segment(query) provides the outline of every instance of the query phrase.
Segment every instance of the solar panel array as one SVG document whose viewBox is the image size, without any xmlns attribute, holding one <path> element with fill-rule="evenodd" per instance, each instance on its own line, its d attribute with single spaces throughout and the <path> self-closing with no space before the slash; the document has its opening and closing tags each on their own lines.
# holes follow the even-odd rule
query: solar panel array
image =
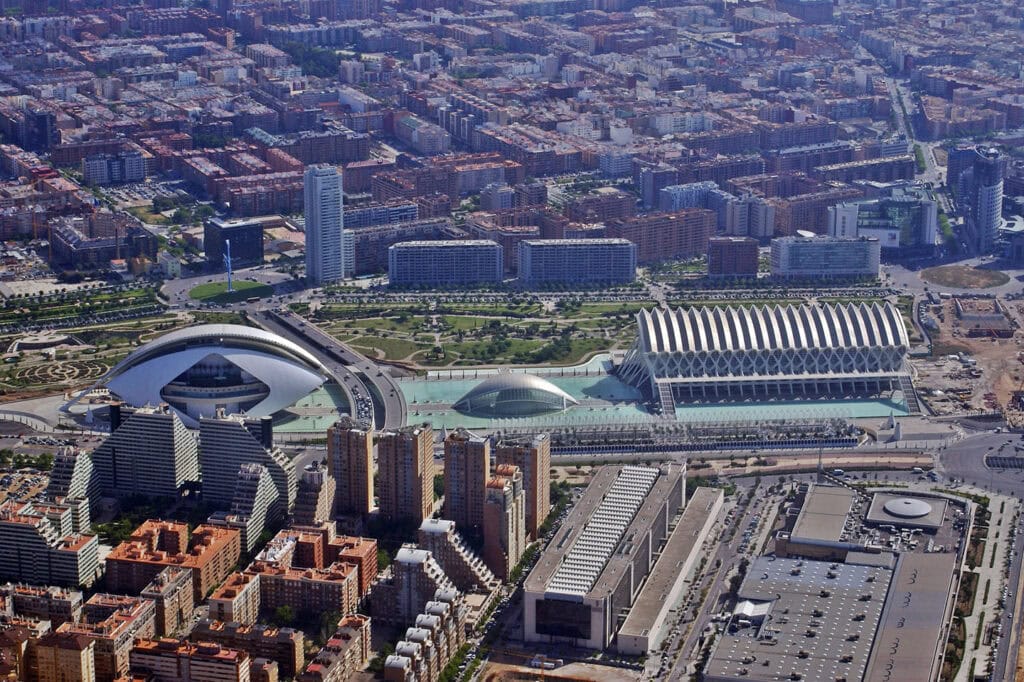
<svg viewBox="0 0 1024 682">
<path fill-rule="evenodd" d="M 565 557 L 548 585 L 547 592 L 581 596 L 585 595 L 591 590 L 624 534 L 660 475 L 658 469 L 646 467 L 624 466 L 616 479 Z"/>
</svg>

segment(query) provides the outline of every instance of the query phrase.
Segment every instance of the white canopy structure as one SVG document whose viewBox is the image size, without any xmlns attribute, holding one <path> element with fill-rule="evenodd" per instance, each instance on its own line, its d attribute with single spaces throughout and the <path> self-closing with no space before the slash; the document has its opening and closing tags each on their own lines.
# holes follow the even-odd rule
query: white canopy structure
<svg viewBox="0 0 1024 682">
<path fill-rule="evenodd" d="M 325 380 L 326 371 L 313 355 L 293 342 L 263 330 L 238 325 L 212 324 L 186 328 L 169 333 L 138 349 L 111 369 L 101 381 L 113 393 L 129 404 L 136 406 L 166 402 L 177 411 L 186 424 L 195 425 L 200 415 L 212 416 L 220 407 L 229 413 L 243 411 L 254 416 L 268 416 L 291 405 L 321 385 Z"/>
<path fill-rule="evenodd" d="M 878 394 L 897 387 L 905 389 L 905 359 L 910 343 L 901 313 L 889 302 L 867 303 L 682 308 L 641 310 L 637 315 L 638 339 L 625 357 L 619 374 L 622 379 L 647 390 L 663 400 L 741 400 L 792 397 Z"/>
<path fill-rule="evenodd" d="M 455 402 L 453 406 L 456 410 L 468 414 L 502 417 L 522 417 L 563 410 L 579 402 L 563 390 L 545 379 L 525 373 L 499 373 L 480 383 Z"/>
</svg>

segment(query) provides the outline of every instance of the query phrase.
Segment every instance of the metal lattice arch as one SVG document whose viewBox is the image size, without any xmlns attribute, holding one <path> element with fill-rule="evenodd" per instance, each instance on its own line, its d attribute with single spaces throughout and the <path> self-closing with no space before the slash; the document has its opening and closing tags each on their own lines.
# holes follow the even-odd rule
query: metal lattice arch
<svg viewBox="0 0 1024 682">
<path fill-rule="evenodd" d="M 893 389 L 912 390 L 905 364 L 909 341 L 901 313 L 889 302 L 838 305 L 826 304 L 744 307 L 713 307 L 641 310 L 637 315 L 638 338 L 625 357 L 619 371 L 620 378 L 649 392 L 667 407 L 677 401 L 768 399 L 776 398 L 879 395 Z"/>
</svg>

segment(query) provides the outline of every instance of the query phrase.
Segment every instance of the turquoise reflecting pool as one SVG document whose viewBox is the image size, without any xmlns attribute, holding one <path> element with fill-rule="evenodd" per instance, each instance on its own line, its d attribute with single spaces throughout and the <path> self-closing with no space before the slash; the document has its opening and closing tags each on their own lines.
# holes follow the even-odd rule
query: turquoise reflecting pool
<svg viewBox="0 0 1024 682">
<path fill-rule="evenodd" d="M 460 369 L 430 371 L 425 377 L 398 380 L 398 384 L 407 402 L 409 423 L 428 422 L 437 430 L 461 427 L 483 430 L 511 428 L 542 428 L 656 423 L 662 418 L 646 410 L 640 391 L 609 374 L 611 364 L 608 354 L 601 354 L 582 365 L 573 367 L 515 368 L 508 371 L 530 373 L 544 378 L 573 396 L 580 404 L 558 413 L 520 418 L 492 418 L 467 416 L 452 410 L 451 405 L 478 384 L 497 373 L 496 369 Z M 683 423 L 741 422 L 832 418 L 855 419 L 907 415 L 909 410 L 898 391 L 892 398 L 695 404 L 676 404 L 676 420 Z M 304 397 L 293 406 L 275 416 L 275 430 L 281 433 L 323 433 L 343 413 L 349 410 L 343 391 L 335 384 L 329 383 Z"/>
</svg>

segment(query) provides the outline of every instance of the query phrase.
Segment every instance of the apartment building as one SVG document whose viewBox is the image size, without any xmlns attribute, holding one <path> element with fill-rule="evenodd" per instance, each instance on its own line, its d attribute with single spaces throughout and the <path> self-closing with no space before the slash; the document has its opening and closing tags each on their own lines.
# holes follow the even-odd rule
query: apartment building
<svg viewBox="0 0 1024 682">
<path fill-rule="evenodd" d="M 483 557 L 491 571 L 503 581 L 507 582 L 513 569 L 519 562 L 525 549 L 526 540 L 525 527 L 525 495 L 522 472 L 513 465 L 503 464 L 496 467 L 494 477 L 487 482 L 484 515 L 484 544 Z"/>
<path fill-rule="evenodd" d="M 267 468 L 261 464 L 245 463 L 240 466 L 237 476 L 237 482 L 230 509 L 226 512 L 216 512 L 208 518 L 208 523 L 236 529 L 241 533 L 241 544 L 243 552 L 250 554 L 255 548 L 268 523 L 274 520 L 272 516 L 279 494 Z"/>
<path fill-rule="evenodd" d="M 409 519 L 419 523 L 433 513 L 433 480 L 434 472 L 433 449 L 433 430 L 429 424 L 424 423 L 381 433 L 378 442 L 379 489 L 378 496 L 381 516 L 389 520 Z"/>
<path fill-rule="evenodd" d="M 880 244 L 878 239 L 870 237 L 846 238 L 818 237 L 786 237 L 773 240 L 771 246 L 771 266 L 772 276 L 785 278 L 800 277 L 825 278 L 878 277 L 880 265 Z"/>
<path fill-rule="evenodd" d="M 334 633 L 297 678 L 297 682 L 344 682 L 363 669 L 369 661 L 371 650 L 371 620 L 369 616 L 351 613 L 340 620 Z"/>
<path fill-rule="evenodd" d="M 168 565 L 192 570 L 193 592 L 196 603 L 201 602 L 212 589 L 223 581 L 237 563 L 241 554 L 241 533 L 236 529 L 205 525 L 198 526 L 190 533 L 187 524 L 173 521 L 147 520 L 125 541 L 115 547 L 106 560 L 108 589 L 136 595 Z"/>
<path fill-rule="evenodd" d="M 133 674 L 148 675 L 160 682 L 178 681 L 183 682 L 250 682 L 250 658 L 247 653 L 222 647 L 218 644 L 206 642 L 196 643 L 166 638 L 161 640 L 141 639 L 132 646 L 130 653 L 130 666 Z"/>
<path fill-rule="evenodd" d="M 8 548 L 0 553 L 0 572 L 5 578 L 44 585 L 76 586 L 91 587 L 100 575 L 97 536 L 72 533 L 70 509 L 61 519 L 54 519 L 32 503 L 19 503 L 11 498 L 0 503 L 0 547 Z"/>
<path fill-rule="evenodd" d="M 400 242 L 388 248 L 388 268 L 389 284 L 394 287 L 441 286 L 475 286 L 501 283 L 503 274 L 502 246 L 492 240 L 451 240 Z"/>
<path fill-rule="evenodd" d="M 207 618 L 198 621 L 188 638 L 195 643 L 212 642 L 226 648 L 245 652 L 253 659 L 263 658 L 277 662 L 279 675 L 284 678 L 294 678 L 303 668 L 305 656 L 304 652 L 305 636 L 301 631 L 290 628 L 280 628 L 267 625 L 215 621 Z"/>
<path fill-rule="evenodd" d="M 354 514 L 362 516 L 370 513 L 374 507 L 374 462 L 373 430 L 365 428 L 359 423 L 347 416 L 344 416 L 327 429 L 327 456 L 328 472 L 335 482 L 334 504 L 336 514 Z"/>
<path fill-rule="evenodd" d="M 296 500 L 292 516 L 293 523 L 297 525 L 315 525 L 331 519 L 333 515 L 336 484 L 334 480 L 329 474 L 326 466 L 318 461 L 306 465 L 299 476 Z"/>
<path fill-rule="evenodd" d="M 155 604 L 143 598 L 100 593 L 92 596 L 83 607 L 83 619 L 75 623 L 65 623 L 57 629 L 58 633 L 76 636 L 84 636 L 93 642 L 94 666 L 97 682 L 110 682 L 129 673 L 129 655 L 134 639 L 154 637 L 155 631 Z"/>
<path fill-rule="evenodd" d="M 116 404 L 111 407 L 111 435 L 91 453 L 93 468 L 103 494 L 118 497 L 141 495 L 149 497 L 177 497 L 186 486 L 198 482 L 200 478 L 198 444 L 195 437 L 187 428 L 175 412 L 165 405 L 157 407 L 131 408 Z"/>
<path fill-rule="evenodd" d="M 497 465 L 510 464 L 522 471 L 525 496 L 525 533 L 530 540 L 538 540 L 538 529 L 550 513 L 550 470 L 551 466 L 550 437 L 546 434 L 539 434 L 518 440 L 512 439 L 500 441 L 495 447 L 495 461 Z"/>
<path fill-rule="evenodd" d="M 444 443 L 444 496 L 443 517 L 454 522 L 465 533 L 480 534 L 483 524 L 484 490 L 490 473 L 490 441 L 474 435 L 464 429 L 456 429 L 448 435 Z"/>
<path fill-rule="evenodd" d="M 36 675 L 37 682 L 59 682 L 68 681 L 95 682 L 97 678 L 95 666 L 95 654 L 96 644 L 94 640 L 82 634 L 51 631 L 42 636 L 33 646 L 34 652 Z"/>
<path fill-rule="evenodd" d="M 259 575 L 254 573 L 235 572 L 229 575 L 227 579 L 211 594 L 207 602 L 209 617 L 214 620 L 225 622 L 234 622 L 246 625 L 254 624 L 258 620 L 261 605 L 260 600 Z"/>
<path fill-rule="evenodd" d="M 140 596 L 153 602 L 155 606 L 155 633 L 157 637 L 171 636 L 179 630 L 191 626 L 193 614 L 196 605 L 192 582 L 192 571 L 182 567 L 168 566 L 158 573 L 154 579 L 141 591 Z"/>
<path fill-rule="evenodd" d="M 597 238 L 593 239 L 578 239 L 524 240 L 519 243 L 518 254 L 518 279 L 521 284 L 528 287 L 559 286 L 582 286 L 626 284 L 635 281 L 637 257 L 635 245 L 627 239 Z"/>
<path fill-rule="evenodd" d="M 457 589 L 463 592 L 492 592 L 500 586 L 500 582 L 491 571 L 483 560 L 469 547 L 458 533 L 454 522 L 441 519 L 430 518 L 423 521 L 417 533 L 417 546 L 421 549 L 430 552 Z"/>
<path fill-rule="evenodd" d="M 253 463 L 263 465 L 269 473 L 278 492 L 278 498 L 267 513 L 272 518 L 284 518 L 293 508 L 297 487 L 297 480 L 294 463 L 273 442 L 272 421 L 270 417 L 254 418 L 220 413 L 215 416 L 199 419 L 199 462 L 202 473 L 202 487 L 204 499 L 215 505 L 221 505 L 229 509 L 239 478 L 241 465 Z"/>
<path fill-rule="evenodd" d="M 714 237 L 709 240 L 708 253 L 708 275 L 714 277 L 751 277 L 757 275 L 759 264 L 759 244 L 757 240 L 750 237 Z"/>
<path fill-rule="evenodd" d="M 425 605 L 440 590 L 458 592 L 431 552 L 408 544 L 399 549 L 391 565 L 389 574 L 384 574 L 374 587 L 371 597 L 371 611 L 375 620 L 389 623 L 404 624 L 413 622 L 417 614 L 422 612 Z"/>
<path fill-rule="evenodd" d="M 636 244 L 636 259 L 638 263 L 645 264 L 671 259 L 692 258 L 706 254 L 708 240 L 715 230 L 716 220 L 714 212 L 703 209 L 686 209 L 675 212 L 667 213 L 654 213 L 609 221 L 607 225 L 606 237 L 626 239 Z"/>
</svg>

